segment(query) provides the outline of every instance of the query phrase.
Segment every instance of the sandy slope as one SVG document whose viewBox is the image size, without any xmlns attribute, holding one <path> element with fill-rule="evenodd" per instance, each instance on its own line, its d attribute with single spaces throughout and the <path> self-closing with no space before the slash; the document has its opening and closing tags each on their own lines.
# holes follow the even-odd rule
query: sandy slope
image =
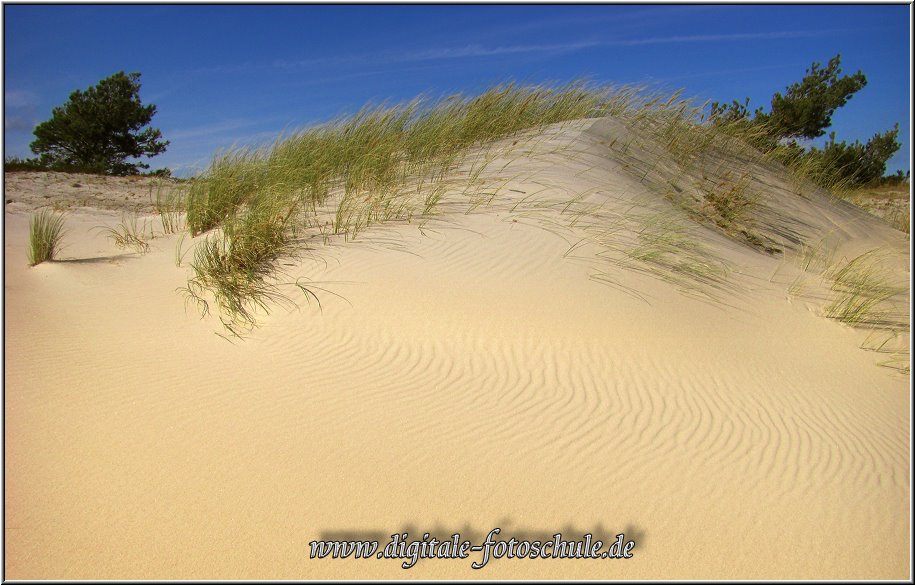
<svg viewBox="0 0 915 585">
<path fill-rule="evenodd" d="M 292 277 L 311 278 L 322 303 L 322 309 L 297 297 L 299 310 L 275 310 L 249 339 L 233 344 L 220 337 L 218 320 L 200 318 L 175 290 L 187 282 L 188 268 L 175 266 L 176 236 L 157 238 L 146 256 L 118 251 L 92 226 L 117 223 L 118 213 L 83 209 L 70 214 L 63 260 L 29 269 L 25 263 L 28 215 L 7 209 L 5 231 L 6 373 L 6 574 L 8 578 L 246 578 L 545 578 L 640 579 L 742 578 L 909 579 L 910 419 L 909 377 L 877 365 L 878 355 L 858 348 L 866 334 L 822 317 L 816 277 L 808 276 L 810 296 L 785 293 L 801 272 L 790 260 L 763 254 L 702 226 L 690 234 L 731 267 L 726 286 L 710 290 L 673 284 L 600 255 L 603 233 L 571 226 L 558 203 L 580 193 L 582 205 L 598 202 L 607 213 L 646 205 L 666 214 L 670 208 L 609 157 L 604 146 L 621 129 L 600 121 L 554 131 L 539 151 L 483 177 L 501 186 L 495 199 L 466 214 L 466 197 L 452 192 L 433 221 L 373 227 L 355 242 L 320 244 L 286 267 Z M 406 572 L 396 560 L 308 559 L 308 541 L 354 533 L 386 543 L 393 532 L 460 534 L 477 544 L 497 525 L 506 539 L 592 532 L 606 542 L 621 532 L 638 543 L 628 560 L 494 560 L 479 572 L 469 568 L 479 552 L 463 560 L 423 560 Z M 828 234 L 844 254 L 884 246 L 899 280 L 908 279 L 908 243 L 901 234 L 848 205 L 835 205 L 819 195 L 796 197 L 776 175 L 758 172 L 770 184 L 764 209 L 785 239 Z M 575 146 L 576 157 L 554 153 L 557 141 Z"/>
</svg>

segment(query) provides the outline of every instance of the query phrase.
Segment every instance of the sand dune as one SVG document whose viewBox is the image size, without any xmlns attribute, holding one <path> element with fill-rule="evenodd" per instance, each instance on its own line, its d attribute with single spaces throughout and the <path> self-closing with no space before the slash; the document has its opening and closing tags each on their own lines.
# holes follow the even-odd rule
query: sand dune
<svg viewBox="0 0 915 585">
<path fill-rule="evenodd" d="M 119 211 L 73 208 L 60 261 L 27 267 L 28 208 L 7 207 L 5 231 L 6 321 L 6 572 L 10 579 L 588 578 L 593 579 L 907 579 L 910 575 L 910 376 L 879 364 L 887 355 L 861 348 L 873 334 L 822 316 L 831 293 L 821 277 L 797 266 L 800 244 L 826 240 L 840 259 L 881 247 L 887 274 L 907 288 L 895 299 L 896 318 L 908 323 L 909 242 L 901 232 L 820 192 L 797 196 L 789 179 L 766 167 L 751 169 L 760 193 L 759 230 L 784 253 L 769 254 L 690 218 L 657 189 L 668 170 L 662 164 L 641 180 L 625 157 L 609 155 L 607 144 L 627 131 L 608 119 L 550 127 L 536 142 L 497 144 L 478 183 L 466 189 L 472 158 L 456 174 L 437 217 L 370 227 L 354 241 L 315 239 L 301 256 L 284 261 L 287 278 L 310 281 L 321 305 L 289 290 L 296 306 L 277 306 L 245 341 L 227 342 L 215 315 L 203 319 L 177 290 L 188 282 L 188 267 L 175 265 L 176 235 L 155 238 L 145 256 L 117 250 L 94 226 L 117 224 Z M 623 532 L 637 543 L 629 560 L 494 560 L 481 570 L 470 569 L 479 554 L 456 560 L 428 559 L 405 571 L 398 560 L 309 559 L 309 541 L 355 534 L 387 542 L 393 532 L 461 534 L 479 544 L 494 526 L 507 538 L 592 533 L 606 542 Z M 633 259 L 652 228 L 680 243 L 678 271 Z M 724 276 L 694 278 L 683 268 L 701 256 Z M 6 197 L 19 201 L 19 185 L 8 179 Z M 907 333 L 896 341 L 907 363 Z"/>
</svg>

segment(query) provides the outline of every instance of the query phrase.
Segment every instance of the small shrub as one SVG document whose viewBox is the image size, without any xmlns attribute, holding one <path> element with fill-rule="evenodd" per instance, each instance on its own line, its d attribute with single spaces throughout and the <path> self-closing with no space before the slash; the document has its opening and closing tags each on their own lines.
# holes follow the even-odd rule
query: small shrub
<svg viewBox="0 0 915 585">
<path fill-rule="evenodd" d="M 4 172 L 11 172 L 36 171 L 48 170 L 46 166 L 37 158 L 33 158 L 7 157 L 4 161 Z"/>
</svg>

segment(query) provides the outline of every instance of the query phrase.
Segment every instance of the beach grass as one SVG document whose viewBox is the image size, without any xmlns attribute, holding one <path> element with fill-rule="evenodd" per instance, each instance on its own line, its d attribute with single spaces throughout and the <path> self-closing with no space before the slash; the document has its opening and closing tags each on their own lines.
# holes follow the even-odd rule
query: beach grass
<svg viewBox="0 0 915 585">
<path fill-rule="evenodd" d="M 446 189 L 443 179 L 460 165 L 469 150 L 524 130 L 537 130 L 554 123 L 599 116 L 621 107 L 619 96 L 614 96 L 607 88 L 576 82 L 557 86 L 500 85 L 474 97 L 457 95 L 435 100 L 418 99 L 403 104 L 366 107 L 355 114 L 283 137 L 266 147 L 238 149 L 219 154 L 204 173 L 193 181 L 187 195 L 186 227 L 193 237 L 208 232 L 191 262 L 194 273 L 192 290 L 212 292 L 232 322 L 252 323 L 251 307 L 263 307 L 259 300 L 273 297 L 260 288 L 278 257 L 294 252 L 295 230 L 321 226 L 322 235 L 331 234 L 351 239 L 373 224 L 395 220 L 406 221 L 433 214 Z M 485 164 L 474 168 L 479 175 Z"/>
<path fill-rule="evenodd" d="M 154 235 L 151 228 L 146 220 L 140 221 L 136 213 L 123 216 L 121 222 L 114 227 L 100 226 L 97 229 L 101 230 L 119 249 L 131 249 L 137 253 L 144 254 L 149 251 L 149 246 L 148 241 L 153 239 Z"/>
<path fill-rule="evenodd" d="M 60 249 L 60 245 L 63 234 L 64 215 L 48 209 L 44 209 L 32 216 L 30 223 L 28 258 L 30 266 L 35 266 L 43 262 L 54 260 L 57 253 Z"/>
<path fill-rule="evenodd" d="M 825 274 L 831 282 L 831 288 L 835 295 L 834 299 L 825 309 L 825 316 L 855 326 L 899 330 L 907 328 L 907 323 L 893 314 L 889 307 L 889 301 L 907 289 L 891 284 L 886 270 L 881 264 L 884 252 L 878 248 L 864 253 L 849 260 L 840 261 L 828 269 Z"/>
<path fill-rule="evenodd" d="M 180 192 L 176 189 L 164 189 L 164 182 L 160 180 L 156 187 L 156 191 L 154 199 L 154 204 L 156 211 L 159 215 L 164 233 L 167 234 L 179 233 L 183 228 L 183 213 L 185 212 L 184 203 Z"/>
<path fill-rule="evenodd" d="M 350 241 L 374 224 L 393 221 L 407 222 L 436 215 L 446 192 L 462 193 L 469 203 L 465 213 L 491 203 L 501 187 L 484 188 L 482 175 L 500 156 L 502 172 L 511 164 L 511 157 L 531 156 L 547 125 L 588 118 L 613 117 L 637 132 L 608 146 L 620 163 L 648 189 L 661 193 L 692 218 L 769 254 L 781 251 L 766 234 L 758 231 L 753 217 L 762 197 L 752 184 L 751 164 L 781 165 L 797 182 L 799 191 L 811 187 L 812 176 L 821 185 L 823 169 L 806 168 L 779 145 L 773 145 L 759 125 L 711 123 L 706 116 L 708 103 L 696 104 L 678 92 L 666 96 L 633 86 L 613 87 L 578 81 L 566 84 L 529 86 L 512 83 L 495 86 L 475 96 L 453 95 L 434 100 L 422 97 L 400 104 L 366 106 L 354 114 L 277 138 L 271 145 L 238 148 L 217 154 L 207 170 L 190 182 L 186 200 L 185 228 L 192 236 L 203 236 L 191 262 L 193 276 L 187 289 L 197 301 L 209 290 L 231 323 L 253 325 L 255 312 L 278 293 L 265 285 L 280 257 L 295 254 L 304 234 L 317 233 L 326 244 L 336 236 Z M 724 277 L 720 262 L 701 258 L 703 252 L 686 244 L 692 241 L 682 229 L 664 235 L 662 222 L 647 221 L 625 255 L 631 261 L 683 278 L 717 285 Z M 159 207 L 166 231 L 175 227 L 179 210 L 170 202 Z M 738 170 L 715 162 L 722 158 L 741 161 Z M 511 147 L 493 150 L 493 143 L 512 138 Z M 580 154 L 562 152 L 571 162 Z M 565 150 L 558 144 L 549 155 Z M 584 222 L 583 211 L 573 221 Z"/>
</svg>

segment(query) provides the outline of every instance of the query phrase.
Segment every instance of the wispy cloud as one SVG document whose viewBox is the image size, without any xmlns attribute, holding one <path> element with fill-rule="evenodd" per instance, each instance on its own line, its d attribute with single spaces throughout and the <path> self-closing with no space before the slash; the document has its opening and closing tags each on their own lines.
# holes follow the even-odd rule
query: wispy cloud
<svg viewBox="0 0 915 585">
<path fill-rule="evenodd" d="M 391 56 L 386 59 L 387 63 L 435 60 L 486 57 L 503 55 L 533 53 L 561 53 L 596 47 L 606 44 L 600 41 L 592 40 L 568 43 L 500 46 L 489 47 L 478 45 L 470 45 L 462 47 L 442 48 L 424 50 L 408 53 L 403 53 Z"/>
<path fill-rule="evenodd" d="M 756 33 L 744 33 L 672 36 L 626 39 L 610 39 L 577 41 L 568 43 L 508 45 L 489 47 L 479 45 L 423 50 L 379 57 L 387 62 L 401 62 L 469 58 L 486 57 L 513 54 L 536 53 L 551 53 L 555 54 L 599 47 L 620 47 L 665 44 L 732 42 L 794 38 L 803 38 L 819 36 L 837 31 L 776 31 Z M 360 60 L 365 61 L 367 56 L 361 56 Z"/>
<path fill-rule="evenodd" d="M 842 31 L 835 30 L 795 31 L 776 31 L 756 33 L 743 33 L 675 36 L 657 37 L 637 39 L 624 39 L 608 41 L 599 44 L 608 46 L 638 46 L 658 44 L 710 43 L 717 42 L 732 42 L 762 40 L 771 40 L 793 38 L 807 38 L 819 36 Z"/>
<path fill-rule="evenodd" d="M 344 55 L 296 60 L 277 60 L 268 64 L 251 62 L 198 69 L 197 73 L 235 73 L 247 70 L 262 70 L 266 68 L 293 69 L 319 67 L 340 67 L 356 65 L 369 66 L 393 65 L 417 62 L 469 59 L 528 54 L 553 55 L 603 47 L 633 47 L 666 44 L 719 43 L 744 42 L 816 37 L 842 31 L 832 30 L 794 30 L 745 33 L 661 36 L 634 38 L 593 38 L 562 43 L 485 45 L 479 44 L 411 50 L 407 51 Z"/>
<path fill-rule="evenodd" d="M 576 11 L 570 16 L 562 16 L 518 22 L 508 25 L 501 24 L 490 29 L 488 36 L 497 36 L 502 38 L 516 34 L 529 34 L 535 31 L 546 30 L 555 31 L 562 28 L 573 28 L 590 27 L 596 24 L 625 25 L 629 31 L 634 28 L 657 27 L 659 20 L 682 19 L 685 14 L 695 15 L 715 8 L 708 5 L 688 5 L 678 6 L 666 5 L 661 7 L 657 6 L 638 9 L 634 7 L 629 10 L 610 10 L 603 12 L 589 11 L 585 14 Z"/>
<path fill-rule="evenodd" d="M 261 122 L 260 120 L 256 121 L 239 119 L 231 119 L 189 128 L 181 130 L 171 131 L 168 134 L 169 139 L 173 141 L 187 141 L 200 138 L 217 138 L 228 133 L 233 133 L 238 130 L 248 128 Z"/>
</svg>

